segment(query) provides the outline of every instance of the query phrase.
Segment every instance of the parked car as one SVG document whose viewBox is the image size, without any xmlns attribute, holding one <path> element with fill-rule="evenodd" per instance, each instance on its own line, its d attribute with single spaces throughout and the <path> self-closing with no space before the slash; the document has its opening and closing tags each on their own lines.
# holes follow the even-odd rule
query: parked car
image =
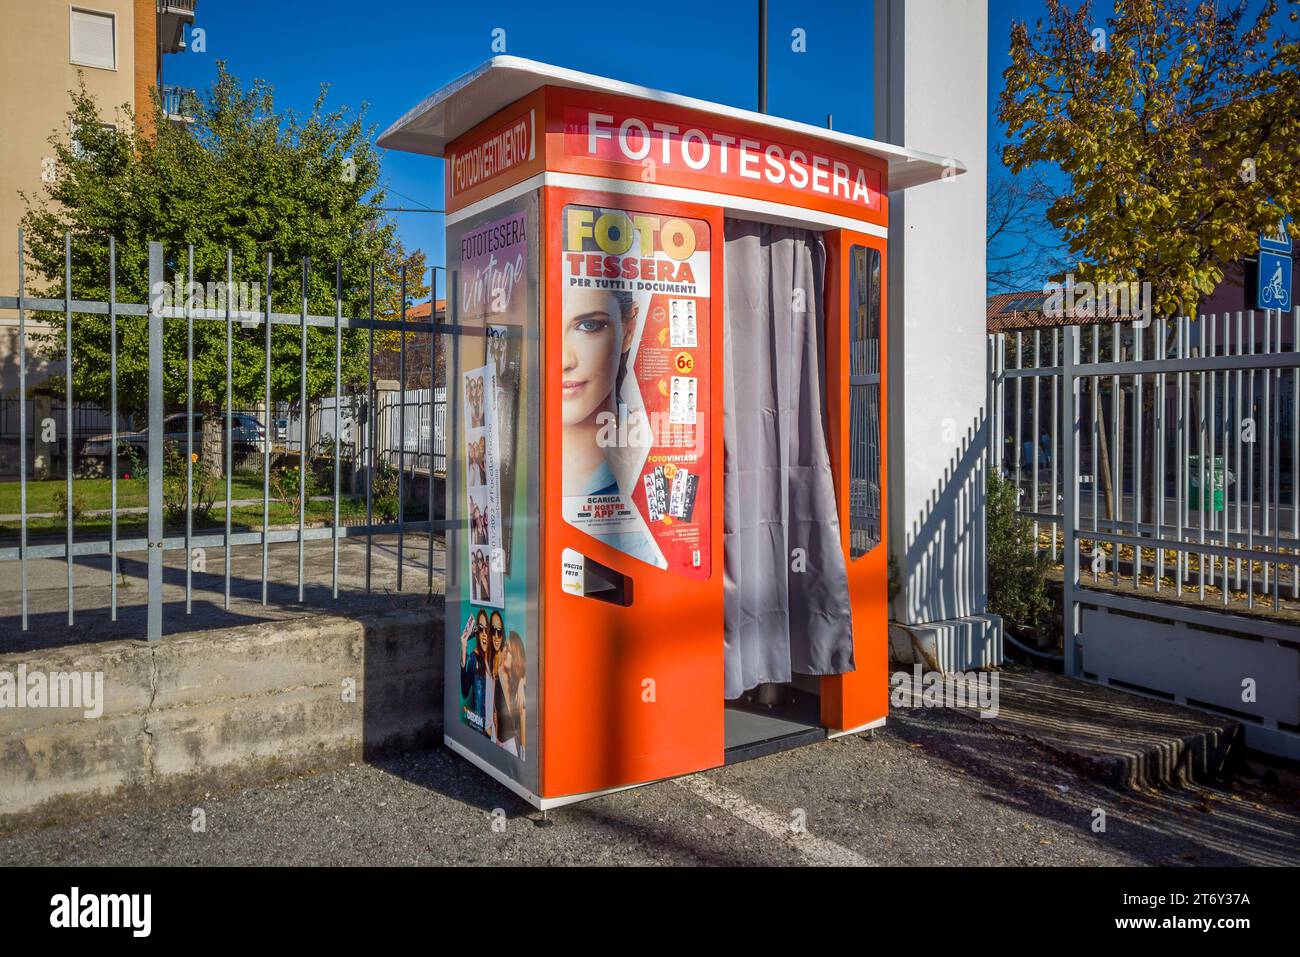
<svg viewBox="0 0 1300 957">
<path fill-rule="evenodd" d="M 235 445 L 258 445 L 266 439 L 266 429 L 258 419 L 251 415 L 243 413 L 235 413 L 232 429 L 232 437 Z M 224 430 L 225 416 L 223 412 L 222 418 Z"/>
<path fill-rule="evenodd" d="M 265 438 L 265 428 L 255 416 L 236 412 L 232 422 L 232 439 L 235 446 L 258 446 Z M 149 429 L 143 429 L 118 433 L 119 456 L 128 454 L 131 449 L 143 460 L 148 451 Z M 182 449 L 186 442 L 186 412 L 167 416 L 164 420 L 163 429 L 164 444 Z M 112 442 L 112 433 L 103 433 L 91 437 L 83 445 L 80 452 L 81 457 L 106 459 L 110 457 Z M 203 415 L 195 413 L 191 427 L 195 453 L 200 455 L 202 443 Z M 226 413 L 220 415 L 223 437 L 226 423 Z"/>
</svg>

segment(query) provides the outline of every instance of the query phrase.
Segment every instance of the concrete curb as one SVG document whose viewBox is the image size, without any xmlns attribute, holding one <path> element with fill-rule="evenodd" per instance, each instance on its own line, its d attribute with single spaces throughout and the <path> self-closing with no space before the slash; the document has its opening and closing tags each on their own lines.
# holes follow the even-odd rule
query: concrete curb
<svg viewBox="0 0 1300 957">
<path fill-rule="evenodd" d="M 984 718 L 966 710 L 961 713 L 1003 732 L 1036 743 L 1066 763 L 1119 789 L 1141 789 L 1208 782 L 1229 773 L 1245 754 L 1244 729 L 1239 721 L 1054 673 L 1025 668 L 1012 668 L 999 672 L 999 704 L 997 716 Z"/>
<path fill-rule="evenodd" d="M 431 606 L 349 618 L 327 614 L 168 637 L 158 642 L 124 641 L 0 655 L 0 672 L 87 672 L 103 674 L 102 716 L 91 718 L 78 709 L 0 708 L 0 831 L 22 823 L 64 819 L 147 801 L 198 799 L 202 794 L 325 769 L 379 755 L 435 745 L 441 735 L 442 607 Z"/>
</svg>

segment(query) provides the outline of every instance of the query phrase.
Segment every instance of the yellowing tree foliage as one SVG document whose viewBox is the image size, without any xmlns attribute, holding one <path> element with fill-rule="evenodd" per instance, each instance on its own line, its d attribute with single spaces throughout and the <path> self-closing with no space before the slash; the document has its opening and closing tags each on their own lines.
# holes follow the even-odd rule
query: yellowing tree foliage
<svg viewBox="0 0 1300 957">
<path fill-rule="evenodd" d="M 1048 217 L 1066 236 L 1077 281 L 1151 283 L 1158 316 L 1190 312 L 1223 279 L 1225 267 L 1256 251 L 1258 233 L 1275 228 L 1283 215 L 1300 213 L 1300 31 L 1297 27 L 1297 0 L 1267 0 L 1263 4 L 1116 0 L 1114 17 L 1099 21 L 1089 1 L 1072 8 L 1056 0 L 1046 0 L 1046 16 L 1031 31 L 1024 22 L 1014 24 L 998 114 L 1013 141 L 1003 152 L 1003 162 L 1017 174 L 1039 162 L 1059 165 L 1071 184 L 1049 207 Z"/>
</svg>

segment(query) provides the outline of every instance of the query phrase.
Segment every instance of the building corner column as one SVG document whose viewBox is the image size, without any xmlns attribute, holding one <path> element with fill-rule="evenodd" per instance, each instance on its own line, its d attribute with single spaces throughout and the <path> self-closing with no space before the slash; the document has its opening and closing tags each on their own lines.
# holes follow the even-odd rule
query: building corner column
<svg viewBox="0 0 1300 957">
<path fill-rule="evenodd" d="M 966 166 L 967 173 L 889 196 L 888 290 L 889 541 L 901 584 L 891 609 L 890 648 L 893 659 L 951 671 L 999 665 L 1003 657 L 1001 620 L 988 612 L 984 510 L 988 432 L 985 318 L 988 83 L 987 78 L 987 0 L 875 0 L 874 71 L 875 139 L 956 159 Z"/>
</svg>

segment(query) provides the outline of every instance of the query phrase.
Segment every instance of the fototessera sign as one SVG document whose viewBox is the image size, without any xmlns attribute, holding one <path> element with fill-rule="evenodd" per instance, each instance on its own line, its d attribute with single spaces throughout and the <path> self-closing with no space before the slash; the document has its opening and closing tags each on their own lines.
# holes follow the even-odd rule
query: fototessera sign
<svg viewBox="0 0 1300 957">
<path fill-rule="evenodd" d="M 493 192 L 548 170 L 745 197 L 790 207 L 816 209 L 884 226 L 887 165 L 813 132 L 774 130 L 737 117 L 732 121 L 668 103 L 655 103 L 603 92 L 546 87 L 470 131 L 448 147 L 447 209 L 458 210 Z"/>
</svg>

